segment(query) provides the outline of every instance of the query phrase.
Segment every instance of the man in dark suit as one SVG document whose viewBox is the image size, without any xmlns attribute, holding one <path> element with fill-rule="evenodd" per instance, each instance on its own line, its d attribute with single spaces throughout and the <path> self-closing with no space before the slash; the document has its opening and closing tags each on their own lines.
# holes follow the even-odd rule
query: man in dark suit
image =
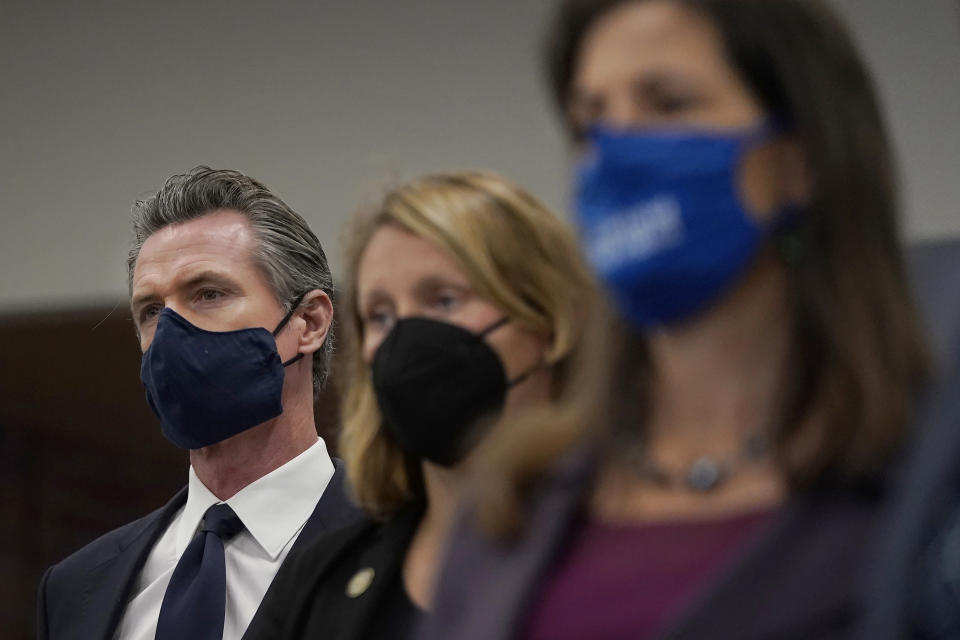
<svg viewBox="0 0 960 640">
<path fill-rule="evenodd" d="M 156 195 L 133 206 L 135 241 L 127 262 L 132 311 L 143 353 L 141 373 L 149 404 L 159 418 L 164 436 L 190 453 L 188 484 L 165 507 L 99 538 L 46 571 L 39 588 L 38 638 L 57 640 L 115 638 L 122 640 L 240 638 L 288 552 L 325 532 L 353 522 L 358 513 L 345 496 L 341 463 L 331 460 L 314 427 L 313 400 L 326 378 L 332 339 L 332 282 L 324 251 L 304 219 L 260 183 L 240 173 L 201 167 L 168 179 Z"/>
</svg>

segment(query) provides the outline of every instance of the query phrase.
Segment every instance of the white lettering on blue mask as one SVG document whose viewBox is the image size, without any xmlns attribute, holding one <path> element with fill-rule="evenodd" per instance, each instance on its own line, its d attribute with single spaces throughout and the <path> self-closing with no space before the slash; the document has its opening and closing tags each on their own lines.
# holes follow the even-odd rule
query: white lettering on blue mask
<svg viewBox="0 0 960 640">
<path fill-rule="evenodd" d="M 576 182 L 576 219 L 589 260 L 608 289 L 625 320 L 641 329 L 673 324 L 693 316 L 723 296 L 742 278 L 772 231 L 794 220 L 795 207 L 785 206 L 775 213 L 770 224 L 757 223 L 747 212 L 738 193 L 737 172 L 747 152 L 780 134 L 775 125 L 765 122 L 757 126 L 733 132 L 616 131 L 597 127 L 590 132 L 591 152 L 578 168 Z"/>
</svg>

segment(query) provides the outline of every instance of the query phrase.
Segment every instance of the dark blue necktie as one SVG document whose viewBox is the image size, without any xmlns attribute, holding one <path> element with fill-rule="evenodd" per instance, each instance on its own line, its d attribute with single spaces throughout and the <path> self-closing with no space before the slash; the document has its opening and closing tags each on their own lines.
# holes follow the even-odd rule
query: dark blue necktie
<svg viewBox="0 0 960 640">
<path fill-rule="evenodd" d="M 225 504 L 217 504 L 209 508 L 204 515 L 199 531 L 187 547 L 176 566 L 162 601 L 155 640 L 218 640 L 222 638 L 225 613 L 225 592 L 226 586 L 224 552 L 224 543 L 245 528 L 231 508 Z"/>
</svg>

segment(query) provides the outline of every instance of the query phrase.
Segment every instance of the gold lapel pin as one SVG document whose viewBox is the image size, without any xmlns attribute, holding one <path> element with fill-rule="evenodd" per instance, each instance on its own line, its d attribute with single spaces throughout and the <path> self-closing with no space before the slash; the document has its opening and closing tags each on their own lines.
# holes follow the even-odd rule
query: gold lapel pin
<svg viewBox="0 0 960 640">
<path fill-rule="evenodd" d="M 349 581 L 346 588 L 346 595 L 351 598 L 356 598 L 363 594 L 369 587 L 374 579 L 375 573 L 374 569 L 370 567 L 366 567 L 356 572 Z"/>
</svg>

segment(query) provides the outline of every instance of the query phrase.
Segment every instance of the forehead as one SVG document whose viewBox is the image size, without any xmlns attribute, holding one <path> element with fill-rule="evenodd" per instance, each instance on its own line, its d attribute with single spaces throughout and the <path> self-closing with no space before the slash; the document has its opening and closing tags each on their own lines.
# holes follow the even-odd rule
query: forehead
<svg viewBox="0 0 960 640">
<path fill-rule="evenodd" d="M 709 74 L 721 69 L 729 70 L 720 34 L 707 18 L 694 10 L 668 0 L 647 0 L 623 3 L 598 18 L 585 34 L 578 58 L 576 80 L 582 84 L 602 83 L 616 80 L 639 69 L 653 65 L 664 65 L 700 71 Z"/>
<path fill-rule="evenodd" d="M 362 253 L 358 264 L 356 289 L 361 296 L 374 288 L 390 288 L 414 283 L 419 279 L 431 275 L 442 274 L 448 278 L 469 282 L 465 273 L 451 257 L 433 243 L 396 225 L 387 224 L 380 227 L 374 232 Z"/>
<path fill-rule="evenodd" d="M 142 246 L 134 269 L 133 282 L 135 289 L 141 285 L 168 280 L 195 269 L 212 269 L 249 277 L 251 271 L 255 271 L 252 259 L 255 237 L 247 218 L 237 211 L 217 211 L 187 222 L 170 225 L 159 230 L 148 237 Z"/>
</svg>

